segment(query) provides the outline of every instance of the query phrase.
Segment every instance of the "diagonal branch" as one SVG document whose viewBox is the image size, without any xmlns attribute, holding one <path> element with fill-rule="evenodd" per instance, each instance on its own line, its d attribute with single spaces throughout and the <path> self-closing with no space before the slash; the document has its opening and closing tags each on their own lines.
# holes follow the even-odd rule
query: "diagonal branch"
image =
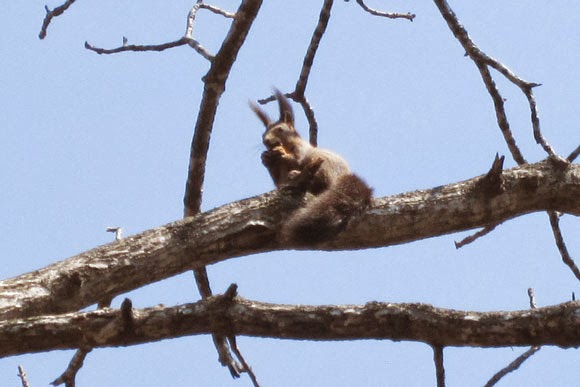
<svg viewBox="0 0 580 387">
<path fill-rule="evenodd" d="M 363 1 L 364 0 L 356 0 L 357 3 L 367 12 L 375 16 L 384 17 L 393 19 L 400 18 L 408 19 L 409 21 L 413 21 L 413 20 L 416 16 L 415 14 L 409 13 L 403 14 L 405 13 L 396 13 L 379 11 L 371 8 L 366 5 Z"/>
<path fill-rule="evenodd" d="M 333 0 L 325 0 L 321 9 L 318 22 L 305 55 L 299 78 L 296 84 L 294 92 L 289 96 L 301 105 L 309 123 L 309 140 L 312 145 L 317 146 L 317 139 L 318 125 L 314 116 L 314 112 L 305 96 L 305 91 L 316 53 L 320 44 L 320 42 L 326 30 L 330 18 L 330 14 L 333 4 Z"/>
<path fill-rule="evenodd" d="M 49 9 L 48 6 L 45 6 L 46 14 L 45 18 L 42 25 L 41 30 L 39 34 L 39 39 L 44 39 L 47 34 L 47 30 L 53 18 L 59 16 L 65 12 L 76 0 L 66 0 L 62 5 L 57 7 L 52 10 Z"/>
<path fill-rule="evenodd" d="M 533 346 L 525 352 L 519 356 L 507 366 L 495 374 L 485 385 L 485 387 L 490 387 L 496 385 L 499 380 L 509 373 L 510 373 L 518 369 L 526 360 L 532 356 L 542 348 L 539 346 Z"/>
<path fill-rule="evenodd" d="M 288 203 L 291 198 L 282 189 L 236 202 L 96 248 L 30 273 L 0 282 L 0 319 L 70 312 L 96 303 L 101 299 L 117 295 L 198 267 L 237 257 L 260 252 L 292 248 L 276 239 L 276 231 L 289 210 Z M 481 227 L 533 212 L 551 210 L 580 215 L 580 165 L 574 164 L 563 170 L 549 160 L 502 171 L 503 192 L 491 199 L 479 190 L 482 177 L 421 191 L 410 192 L 374 200 L 372 208 L 332 242 L 313 248 L 328 250 L 348 250 L 388 246 Z"/>
<path fill-rule="evenodd" d="M 541 346 L 533 346 L 525 352 L 519 356 L 513 361 L 495 374 L 493 376 L 485 385 L 485 387 L 490 387 L 496 385 L 503 377 L 512 372 L 518 369 L 526 360 L 532 356 L 541 349 Z M 529 287 L 528 292 L 529 300 L 530 304 L 530 308 L 535 309 L 537 308 L 534 295 L 533 289 Z"/>
<path fill-rule="evenodd" d="M 514 73 L 501 63 L 483 53 L 475 44 L 471 39 L 463 26 L 459 21 L 456 15 L 445 0 L 434 0 L 434 1 L 447 24 L 470 58 L 474 61 L 491 96 L 494 104 L 498 124 L 514 160 L 519 164 L 525 164 L 526 162 L 513 137 L 507 118 L 506 112 L 504 106 L 504 100 L 496 86 L 490 73 L 488 66 L 495 68 L 513 83 L 517 85 L 525 94 L 530 104 L 532 122 L 534 133 L 536 139 L 550 155 L 554 155 L 553 151 L 541 136 L 539 122 L 535 100 L 532 93 L 532 88 L 539 85 L 538 84 L 527 82 L 517 77 Z"/>
<path fill-rule="evenodd" d="M 262 0 L 243 0 L 237 12 L 236 16 L 222 45 L 215 57 L 208 72 L 204 77 L 204 89 L 191 146 L 189 167 L 184 199 L 185 215 L 190 216 L 199 212 L 201 205 L 203 184 L 205 173 L 205 165 L 209 148 L 210 137 L 219 101 L 225 89 L 225 85 L 233 64 L 255 18 L 261 5 Z"/>
<path fill-rule="evenodd" d="M 569 268 L 579 281 L 580 279 L 580 270 L 572 258 L 569 253 L 563 237 L 561 231 L 559 224 L 559 215 L 554 211 L 548 211 L 551 226 L 556 243 L 558 249 L 561 255 L 562 260 Z"/>
<path fill-rule="evenodd" d="M 0 357 L 60 349 L 70 349 L 89 345 L 96 348 L 105 347 L 127 346 L 186 336 L 219 332 L 226 334 L 299 340 L 354 340 L 381 339 L 422 342 L 433 346 L 496 347 L 554 345 L 567 348 L 580 346 L 580 300 L 547 307 L 518 311 L 478 312 L 438 308 L 425 304 L 400 304 L 384 302 L 369 302 L 363 305 L 324 305 L 320 306 L 271 304 L 237 297 L 230 301 L 224 300 L 224 296 L 214 296 L 194 303 L 170 307 L 159 306 L 132 310 L 131 331 L 128 335 L 122 309 L 110 309 L 12 320 L 0 322 Z"/>
</svg>

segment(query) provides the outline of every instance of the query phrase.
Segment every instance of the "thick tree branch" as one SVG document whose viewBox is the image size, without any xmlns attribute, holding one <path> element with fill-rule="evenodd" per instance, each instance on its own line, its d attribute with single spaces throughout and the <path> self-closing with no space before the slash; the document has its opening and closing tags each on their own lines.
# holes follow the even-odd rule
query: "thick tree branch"
<svg viewBox="0 0 580 387">
<path fill-rule="evenodd" d="M 70 349 L 87 346 L 96 347 L 126 346 L 185 336 L 221 332 L 225 335 L 235 335 L 306 340 L 343 340 L 382 339 L 424 342 L 437 348 L 447 346 L 495 347 L 538 345 L 554 345 L 566 348 L 580 346 L 580 301 L 575 301 L 553 306 L 522 311 L 482 312 L 461 311 L 438 308 L 424 304 L 398 304 L 379 302 L 371 302 L 364 305 L 338 305 L 316 306 L 271 304 L 238 298 L 225 301 L 223 296 L 213 296 L 195 303 L 171 307 L 156 307 L 132 310 L 131 330 L 128 332 L 123 310 L 111 309 L 12 320 L 0 322 L 0 357 L 60 349 Z"/>
<path fill-rule="evenodd" d="M 106 297 L 114 296 L 197 267 L 244 255 L 293 247 L 280 244 L 275 237 L 279 225 L 293 200 L 286 191 L 273 191 L 256 197 L 243 200 L 99 247 L 33 272 L 0 282 L 0 319 L 7 319 L 69 312 L 91 305 Z M 485 175 L 454 184 L 377 199 L 370 210 L 335 240 L 317 248 L 327 250 L 360 249 L 387 246 L 482 227 L 531 212 L 551 210 L 580 216 L 580 165 L 571 164 L 563 168 L 561 164 L 548 160 L 507 170 L 501 174 L 501 192 L 491 196 L 482 181 L 486 181 Z"/>
<path fill-rule="evenodd" d="M 217 12 L 227 17 L 234 17 L 231 27 L 218 52 L 212 59 L 212 63 L 208 72 L 203 78 L 204 89 L 196 123 L 190 151 L 190 159 L 184 197 L 184 216 L 194 216 L 200 212 L 206 163 L 212 129 L 220 98 L 225 90 L 225 84 L 238 53 L 257 15 L 262 2 L 261 0 L 243 0 L 240 5 L 235 15 Z M 219 355 L 220 364 L 227 366 L 233 378 L 239 377 L 243 368 L 231 355 L 226 337 L 222 335 L 214 334 L 213 340 Z M 207 272 L 205 266 L 200 265 L 193 268 L 198 290 L 204 299 L 212 294 Z M 193 22 L 198 7 L 206 7 L 199 1 L 194 6 L 189 15 L 186 36 L 192 36 Z M 217 8 L 209 10 L 216 12 Z"/>
</svg>

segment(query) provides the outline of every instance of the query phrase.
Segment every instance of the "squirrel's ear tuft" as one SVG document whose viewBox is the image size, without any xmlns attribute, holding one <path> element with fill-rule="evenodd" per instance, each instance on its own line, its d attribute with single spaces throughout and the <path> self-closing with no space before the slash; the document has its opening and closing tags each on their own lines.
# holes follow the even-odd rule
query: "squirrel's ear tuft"
<svg viewBox="0 0 580 387">
<path fill-rule="evenodd" d="M 257 105 L 251 101 L 248 101 L 249 106 L 260 119 L 263 123 L 266 128 L 270 125 L 271 121 L 267 114 Z"/>
<path fill-rule="evenodd" d="M 292 108 L 288 100 L 279 90 L 275 88 L 274 91 L 279 104 L 280 114 L 279 121 L 289 124 L 293 126 L 294 124 L 294 117 Z"/>
</svg>

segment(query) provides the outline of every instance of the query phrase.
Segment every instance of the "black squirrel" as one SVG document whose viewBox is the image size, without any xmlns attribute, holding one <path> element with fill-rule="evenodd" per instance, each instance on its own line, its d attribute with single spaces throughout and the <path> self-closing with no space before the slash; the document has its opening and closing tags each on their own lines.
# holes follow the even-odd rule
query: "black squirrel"
<svg viewBox="0 0 580 387">
<path fill-rule="evenodd" d="M 372 191 L 362 179 L 351 172 L 347 162 L 336 153 L 315 147 L 301 137 L 295 128 L 293 110 L 287 99 L 279 90 L 274 90 L 279 105 L 280 118 L 274 123 L 263 110 L 250 102 L 250 106 L 267 128 L 261 138 L 266 149 L 261 156 L 262 162 L 269 172 L 277 188 L 288 187 L 299 190 L 307 196 L 306 204 L 292 212 L 282 225 L 280 235 L 283 241 L 298 245 L 311 245 L 329 240 L 345 229 L 351 219 L 363 213 L 371 205 Z"/>
</svg>

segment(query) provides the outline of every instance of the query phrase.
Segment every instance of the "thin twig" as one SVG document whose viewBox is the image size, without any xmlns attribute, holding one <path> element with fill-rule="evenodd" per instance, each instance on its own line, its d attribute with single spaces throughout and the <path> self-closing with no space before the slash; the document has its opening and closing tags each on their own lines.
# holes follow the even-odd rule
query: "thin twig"
<svg viewBox="0 0 580 387">
<path fill-rule="evenodd" d="M 248 373 L 248 375 L 252 381 L 254 387 L 260 387 L 258 382 L 256 376 L 251 368 L 245 360 L 237 345 L 236 339 L 235 335 L 229 335 L 228 338 L 232 352 L 234 353 L 242 365 L 243 369 L 243 372 Z"/>
<path fill-rule="evenodd" d="M 56 386 L 60 385 L 64 383 L 66 387 L 75 387 L 75 379 L 78 372 L 83 365 L 85 359 L 87 355 L 93 348 L 88 347 L 86 348 L 82 348 L 77 350 L 73 356 L 67 368 L 64 373 L 52 382 L 51 381 L 51 385 Z"/>
<path fill-rule="evenodd" d="M 85 42 L 85 48 L 98 54 L 111 54 L 129 51 L 137 52 L 152 51 L 163 51 L 168 49 L 185 45 L 188 45 L 194 49 L 206 59 L 210 61 L 213 60 L 213 56 L 202 46 L 195 40 L 187 37 L 183 37 L 175 41 L 156 45 L 130 45 L 126 44 L 125 39 L 122 46 L 112 49 L 106 49 L 97 47 Z"/>
<path fill-rule="evenodd" d="M 573 162 L 578 156 L 580 153 L 580 146 L 578 146 L 567 158 L 567 159 L 569 162 Z"/>
<path fill-rule="evenodd" d="M 53 18 L 58 16 L 64 13 L 76 0 L 66 0 L 65 3 L 51 10 L 45 5 L 46 14 L 39 35 L 39 39 L 44 39 L 47 34 L 47 29 Z"/>
<path fill-rule="evenodd" d="M 111 54 L 128 51 L 140 52 L 147 51 L 161 51 L 179 46 L 188 45 L 210 62 L 215 57 L 193 37 L 194 23 L 198 9 L 206 9 L 216 14 L 229 18 L 235 18 L 236 14 L 228 12 L 214 6 L 202 3 L 198 1 L 192 8 L 188 14 L 185 33 L 183 37 L 175 41 L 154 45 L 128 45 L 126 38 L 123 38 L 123 45 L 113 49 L 107 49 L 96 47 L 85 41 L 85 48 L 100 54 Z"/>
<path fill-rule="evenodd" d="M 501 370 L 494 374 L 491 379 L 487 382 L 485 386 L 488 387 L 494 386 L 498 382 L 506 375 L 514 371 L 520 367 L 526 360 L 532 356 L 538 351 L 540 350 L 541 346 L 533 346 L 528 350 L 518 357 L 508 365 Z M 537 309 L 533 288 L 528 288 L 528 294 L 530 306 L 531 309 Z"/>
<path fill-rule="evenodd" d="M 306 117 L 309 124 L 309 141 L 313 146 L 317 146 L 318 125 L 316 120 L 314 111 L 306 97 L 303 97 L 300 103 L 304 111 Z"/>
<path fill-rule="evenodd" d="M 571 257 L 569 253 L 562 235 L 561 230 L 559 224 L 559 218 L 558 214 L 554 211 L 548 211 L 549 218 L 556 244 L 561 255 L 563 261 L 571 270 L 578 280 L 580 280 L 580 270 Z"/>
<path fill-rule="evenodd" d="M 333 3 L 333 0 L 325 0 L 320 12 L 318 21 L 312 36 L 304 58 L 299 78 L 296 84 L 294 92 L 289 94 L 290 98 L 299 103 L 302 107 L 309 123 L 309 139 L 311 144 L 317 146 L 317 139 L 318 127 L 317 122 L 314 116 L 314 112 L 311 107 L 305 96 L 305 91 L 316 53 L 319 47 L 322 38 L 327 28 Z"/>
<path fill-rule="evenodd" d="M 19 371 L 18 375 L 21 380 L 22 387 L 29 387 L 29 382 L 28 382 L 26 373 L 22 365 L 18 365 L 18 371 Z"/>
<path fill-rule="evenodd" d="M 60 385 L 64 383 L 66 387 L 75 387 L 75 382 L 76 376 L 78 372 L 83 365 L 85 359 L 88 353 L 92 351 L 93 348 L 90 347 L 80 348 L 76 351 L 71 360 L 66 370 L 56 379 L 50 385 L 56 386 Z M 113 298 L 107 298 L 99 301 L 98 305 L 98 309 L 102 309 L 110 307 L 111 302 Z M 118 242 L 121 238 L 117 239 Z"/>
<path fill-rule="evenodd" d="M 443 346 L 438 345 L 434 345 L 433 347 L 434 356 L 434 360 L 436 371 L 437 387 L 445 387 L 445 374 L 444 363 L 443 350 Z"/>
<path fill-rule="evenodd" d="M 529 298 L 530 308 L 535 309 L 537 308 L 535 297 L 534 293 L 533 288 L 528 288 L 528 294 Z"/>
<path fill-rule="evenodd" d="M 296 84 L 294 93 L 292 93 L 292 97 L 296 102 L 300 102 L 303 97 L 316 53 L 322 38 L 326 30 L 330 18 L 330 14 L 333 4 L 333 0 L 325 0 L 320 12 L 318 22 L 312 36 L 304 58 L 299 78 Z"/>
<path fill-rule="evenodd" d="M 485 235 L 486 235 L 495 229 L 499 224 L 500 223 L 493 223 L 495 224 L 488 225 L 479 231 L 465 238 L 458 242 L 454 242 L 455 244 L 456 249 L 458 249 L 464 246 L 473 242 L 479 238 Z"/>
<path fill-rule="evenodd" d="M 409 13 L 403 14 L 405 13 L 395 13 L 379 11 L 371 8 L 366 5 L 363 1 L 364 0 L 356 0 L 357 3 L 367 12 L 373 15 L 383 17 L 394 19 L 399 18 L 409 19 L 407 20 L 412 21 L 416 16 L 415 14 Z"/>
<path fill-rule="evenodd" d="M 528 83 L 520 80 L 506 67 L 497 61 L 482 53 L 481 51 L 470 38 L 467 32 L 445 0 L 434 0 L 442 15 L 454 35 L 462 45 L 466 52 L 474 62 L 479 70 L 486 87 L 492 98 L 494 105 L 498 124 L 514 160 L 520 165 L 527 163 L 513 137 L 507 118 L 504 106 L 504 101 L 495 84 L 488 68 L 490 66 L 496 69 L 523 90 L 529 90 L 529 93 L 525 93 L 531 104 L 533 101 L 532 117 L 533 125 L 537 120 L 537 129 L 539 132 L 539 121 L 535 107 L 533 96 L 530 98 L 532 88 L 538 84 Z"/>
<path fill-rule="evenodd" d="M 516 370 L 529 358 L 542 348 L 538 346 L 534 346 L 529 349 L 513 361 L 507 366 L 495 374 L 485 385 L 485 387 L 489 387 L 493 386 L 502 378 L 506 375 Z"/>
<path fill-rule="evenodd" d="M 122 235 L 123 231 L 122 227 L 107 227 L 106 230 L 108 232 L 114 232 L 115 234 L 115 239 L 116 241 L 120 241 L 122 239 Z"/>
</svg>

